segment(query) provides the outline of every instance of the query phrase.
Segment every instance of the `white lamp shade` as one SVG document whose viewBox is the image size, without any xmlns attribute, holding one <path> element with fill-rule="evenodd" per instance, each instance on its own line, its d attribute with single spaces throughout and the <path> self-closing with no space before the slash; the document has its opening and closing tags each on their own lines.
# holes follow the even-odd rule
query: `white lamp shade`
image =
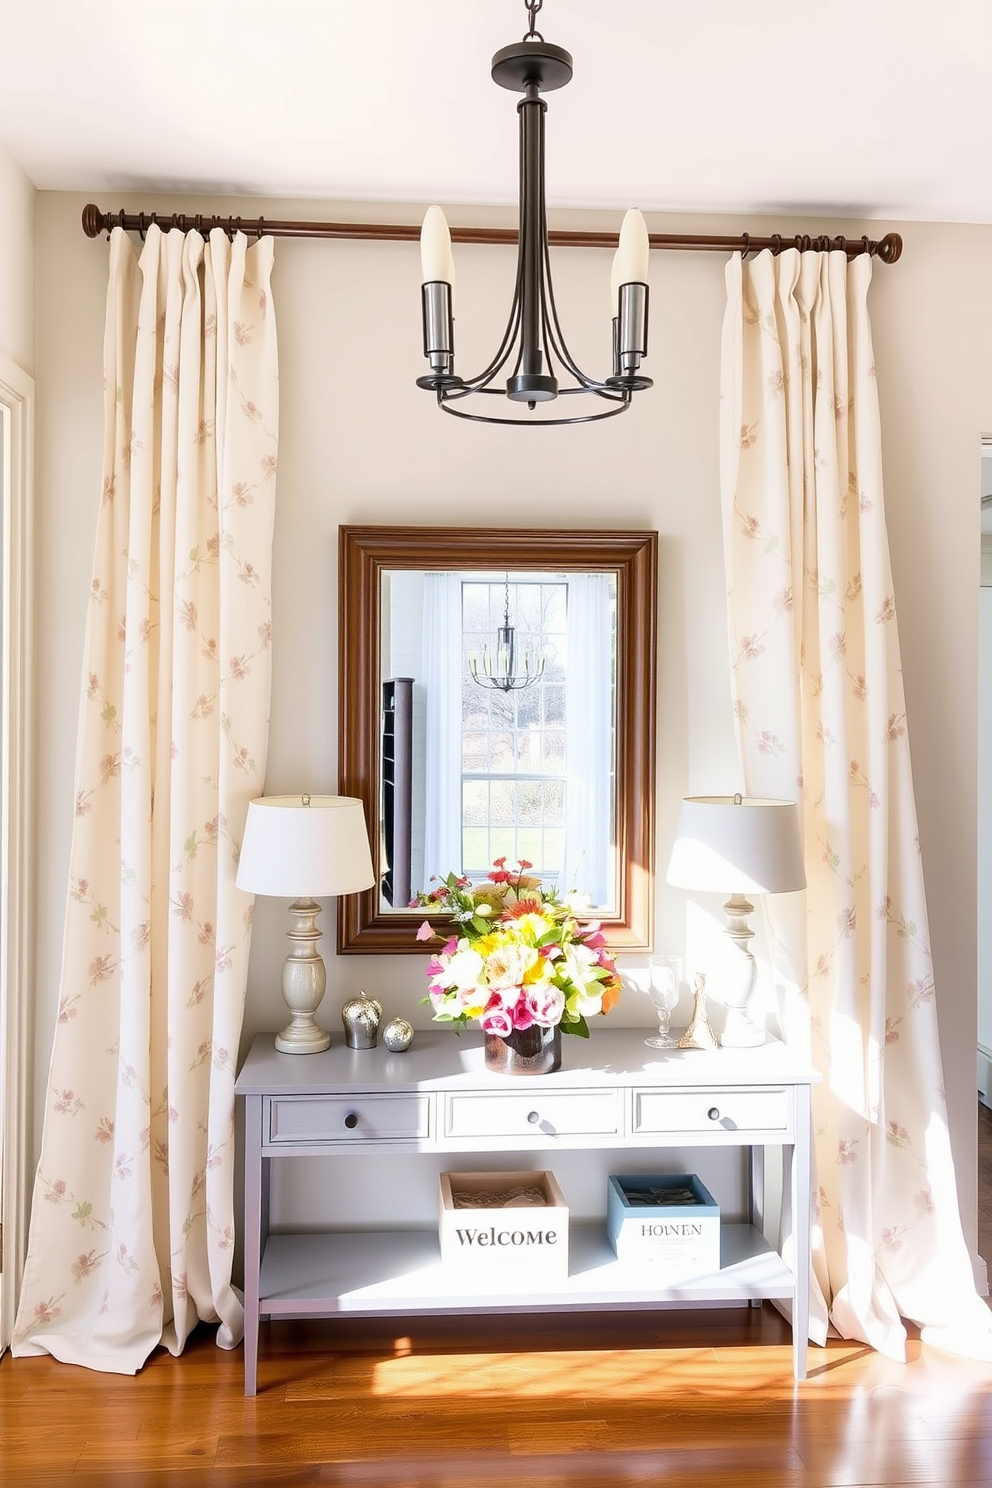
<svg viewBox="0 0 992 1488">
<path fill-rule="evenodd" d="M 238 887 L 253 893 L 297 899 L 353 893 L 373 886 L 374 876 L 363 804 L 358 798 L 335 796 L 286 795 L 259 798 L 249 803 L 236 881 Z"/>
<path fill-rule="evenodd" d="M 675 887 L 732 894 L 790 892 L 806 886 L 797 810 L 794 803 L 766 798 L 733 796 L 702 796 L 684 798 L 666 878 Z"/>
</svg>

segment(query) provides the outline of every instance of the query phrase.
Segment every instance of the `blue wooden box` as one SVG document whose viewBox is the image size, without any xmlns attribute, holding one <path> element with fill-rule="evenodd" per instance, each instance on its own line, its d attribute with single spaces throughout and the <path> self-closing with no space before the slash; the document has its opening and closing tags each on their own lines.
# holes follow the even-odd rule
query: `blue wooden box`
<svg viewBox="0 0 992 1488">
<path fill-rule="evenodd" d="M 664 1283 L 714 1273 L 720 1269 L 720 1213 L 718 1205 L 695 1174 L 639 1175 L 610 1175 L 608 1185 L 607 1210 L 607 1233 L 619 1260 L 638 1264 L 649 1263 L 663 1273 Z"/>
</svg>

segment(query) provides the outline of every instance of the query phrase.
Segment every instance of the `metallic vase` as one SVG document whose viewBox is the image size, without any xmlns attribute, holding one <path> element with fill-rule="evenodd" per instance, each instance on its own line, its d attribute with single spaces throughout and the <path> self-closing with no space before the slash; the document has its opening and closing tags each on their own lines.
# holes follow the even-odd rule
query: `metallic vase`
<svg viewBox="0 0 992 1488">
<path fill-rule="evenodd" d="M 494 1034 L 485 1034 L 485 1064 L 487 1069 L 496 1073 L 518 1075 L 541 1075 L 556 1071 L 561 1066 L 561 1027 L 546 1028 L 535 1024 L 529 1028 L 515 1030 L 505 1037 Z"/>
</svg>

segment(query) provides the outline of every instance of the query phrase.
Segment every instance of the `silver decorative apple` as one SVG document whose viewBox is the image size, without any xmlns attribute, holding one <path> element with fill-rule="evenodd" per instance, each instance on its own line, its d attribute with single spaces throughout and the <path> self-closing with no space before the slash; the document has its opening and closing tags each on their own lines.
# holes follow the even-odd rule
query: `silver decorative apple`
<svg viewBox="0 0 992 1488">
<path fill-rule="evenodd" d="M 394 1017 L 384 1027 L 382 1033 L 382 1041 L 386 1048 L 393 1052 L 402 1052 L 410 1048 L 414 1035 L 414 1030 L 412 1026 L 404 1017 Z"/>
</svg>

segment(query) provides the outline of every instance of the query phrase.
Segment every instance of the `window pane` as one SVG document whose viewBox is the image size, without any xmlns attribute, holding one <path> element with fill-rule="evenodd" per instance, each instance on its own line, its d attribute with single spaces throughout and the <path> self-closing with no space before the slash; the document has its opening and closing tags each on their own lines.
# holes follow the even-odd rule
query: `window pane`
<svg viewBox="0 0 992 1488">
<path fill-rule="evenodd" d="M 486 770 L 489 762 L 488 755 L 488 735 L 483 733 L 475 733 L 463 732 L 462 741 L 462 767 L 464 772 L 480 772 Z"/>
<path fill-rule="evenodd" d="M 547 730 L 543 737 L 543 762 L 545 769 L 551 772 L 565 772 L 565 736 L 564 731 L 554 730 Z"/>
<path fill-rule="evenodd" d="M 484 826 L 489 820 L 489 780 L 481 781 L 468 781 L 463 783 L 462 802 L 462 820 L 465 825 L 474 826 Z"/>
<path fill-rule="evenodd" d="M 545 683 L 541 689 L 544 706 L 544 723 L 557 725 L 563 728 L 565 721 L 565 688 L 561 685 Z"/>
<path fill-rule="evenodd" d="M 492 860 L 490 853 L 488 827 L 480 828 L 465 828 L 462 833 L 464 870 L 470 872 L 487 872 Z"/>
<path fill-rule="evenodd" d="M 521 781 L 518 787 L 518 821 L 523 825 L 540 825 L 542 818 L 543 795 L 540 781 Z"/>
<path fill-rule="evenodd" d="M 490 767 L 493 771 L 506 772 L 512 772 L 515 766 L 514 753 L 514 735 L 510 732 L 499 732 L 490 734 L 491 755 Z"/>
<path fill-rule="evenodd" d="M 490 820 L 493 824 L 506 825 L 512 824 L 514 820 L 516 803 L 516 795 L 514 783 L 510 781 L 494 780 L 491 782 L 490 799 Z"/>
</svg>

